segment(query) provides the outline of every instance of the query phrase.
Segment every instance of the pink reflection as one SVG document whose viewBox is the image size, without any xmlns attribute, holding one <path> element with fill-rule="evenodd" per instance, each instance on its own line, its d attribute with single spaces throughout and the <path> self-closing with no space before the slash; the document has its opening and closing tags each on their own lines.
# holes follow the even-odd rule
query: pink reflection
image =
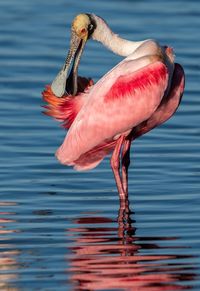
<svg viewBox="0 0 200 291">
<path fill-rule="evenodd" d="M 18 267 L 17 258 L 19 254 L 19 250 L 13 250 L 14 245 L 6 244 L 8 243 L 4 244 L 1 243 L 1 248 L 8 249 L 8 250 L 7 251 L 0 249 L 0 290 L 10 290 L 14 291 L 19 289 L 10 285 L 10 281 L 15 280 L 16 280 L 18 276 L 14 271 L 14 270 L 18 269 Z M 9 229 L 9 224 L 17 221 L 7 218 L 7 216 L 15 214 L 8 211 L 0 211 L 0 241 L 8 240 L 8 235 L 18 231 L 15 229 Z M 2 207 L 7 207 L 16 205 L 16 203 L 12 202 L 2 202 L 1 200 L 0 205 Z M 10 247 L 11 248 L 12 247 L 13 248 L 9 250 Z"/>
<path fill-rule="evenodd" d="M 75 246 L 71 248 L 72 252 L 70 259 L 70 279 L 74 286 L 75 290 L 123 290 L 146 291 L 183 290 L 192 288 L 187 283 L 195 278 L 193 267 L 187 260 L 183 261 L 186 256 L 164 254 L 165 248 L 169 250 L 170 246 L 166 247 L 159 247 L 158 242 L 163 240 L 168 241 L 175 240 L 175 238 L 169 237 L 158 237 L 155 245 L 147 241 L 155 241 L 156 238 L 146 238 L 144 239 L 136 237 L 134 228 L 132 224 L 128 202 L 121 204 L 118 219 L 118 228 L 114 220 L 103 217 L 85 217 L 75 220 L 77 227 L 68 229 L 68 235 L 75 238 Z M 184 281 L 183 285 L 180 281 Z M 175 249 L 173 248 L 173 254 Z"/>
</svg>

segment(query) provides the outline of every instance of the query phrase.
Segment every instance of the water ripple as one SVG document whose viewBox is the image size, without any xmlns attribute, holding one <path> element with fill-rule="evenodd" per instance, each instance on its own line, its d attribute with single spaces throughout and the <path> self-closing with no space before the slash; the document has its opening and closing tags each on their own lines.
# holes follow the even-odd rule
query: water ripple
<svg viewBox="0 0 200 291">
<path fill-rule="evenodd" d="M 47 1 L 43 0 L 28 1 L 0 0 L 0 87 L 1 91 L 0 112 L 1 123 L 0 141 L 0 290 L 140 290 L 155 291 L 160 290 L 200 290 L 200 261 L 199 257 L 200 223 L 199 213 L 200 163 L 199 147 L 200 143 L 199 113 L 200 103 L 199 94 L 200 90 L 199 79 L 200 41 L 199 42 L 200 6 L 199 1 L 174 0 L 162 1 L 152 0 L 150 6 L 148 1 L 112 0 L 74 2 L 70 0 Z M 109 165 L 109 158 L 105 159 L 96 170 L 86 173 L 79 173 L 70 168 L 62 167 L 54 157 L 54 153 L 63 140 L 65 133 L 57 123 L 42 114 L 41 92 L 46 84 L 51 82 L 62 65 L 68 48 L 70 23 L 75 15 L 81 12 L 93 12 L 105 18 L 115 32 L 129 39 L 154 38 L 175 48 L 177 61 L 184 66 L 186 74 L 186 88 L 182 103 L 175 116 L 165 124 L 137 140 L 132 144 L 129 180 L 129 196 L 131 208 L 128 201 L 120 209 L 117 192 Z M 80 65 L 80 75 L 91 76 L 96 81 L 122 59 L 108 51 L 101 44 L 90 41 L 87 45 Z"/>
</svg>

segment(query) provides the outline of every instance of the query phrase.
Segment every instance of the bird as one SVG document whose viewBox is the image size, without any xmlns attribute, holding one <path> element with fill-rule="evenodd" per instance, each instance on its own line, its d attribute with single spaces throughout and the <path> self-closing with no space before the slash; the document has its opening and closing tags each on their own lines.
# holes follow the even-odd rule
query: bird
<svg viewBox="0 0 200 291">
<path fill-rule="evenodd" d="M 44 113 L 62 122 L 67 133 L 62 144 L 56 152 L 57 159 L 64 165 L 73 166 L 75 170 L 83 171 L 95 168 L 107 155 L 111 154 L 110 164 L 113 172 L 120 200 L 128 199 L 128 170 L 130 163 L 130 148 L 133 141 L 168 120 L 176 111 L 181 101 L 185 84 L 185 76 L 183 67 L 175 61 L 174 49 L 169 46 L 161 46 L 158 41 L 153 39 L 148 39 L 141 41 L 133 41 L 127 40 L 114 33 L 104 19 L 95 14 L 81 13 L 72 20 L 70 46 L 69 51 L 63 66 L 53 81 L 43 92 L 43 98 L 46 103 Z M 86 43 L 89 39 L 98 41 L 114 53 L 124 57 L 119 63 L 95 83 L 89 78 L 78 76 L 78 69 L 82 53 Z"/>
</svg>

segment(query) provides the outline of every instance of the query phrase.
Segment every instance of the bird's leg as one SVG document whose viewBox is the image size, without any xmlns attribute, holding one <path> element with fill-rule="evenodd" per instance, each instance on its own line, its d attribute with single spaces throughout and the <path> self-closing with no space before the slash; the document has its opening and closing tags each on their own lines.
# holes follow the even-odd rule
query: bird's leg
<svg viewBox="0 0 200 291">
<path fill-rule="evenodd" d="M 118 235 L 119 239 L 118 243 L 121 245 L 126 245 L 126 238 L 128 226 L 129 221 L 130 223 L 130 219 L 129 217 L 130 213 L 128 197 L 124 198 L 126 199 L 120 200 L 120 208 L 118 214 Z M 126 254 L 126 248 L 122 248 L 121 253 L 122 256 L 125 256 Z"/>
<path fill-rule="evenodd" d="M 125 194 L 128 195 L 128 168 L 130 164 L 130 154 L 131 138 L 128 136 L 126 140 L 124 141 L 122 153 L 122 183 Z"/>
<path fill-rule="evenodd" d="M 120 137 L 117 141 L 110 161 L 111 167 L 112 168 L 116 183 L 120 198 L 120 199 L 124 199 L 126 198 L 126 194 L 123 188 L 123 187 L 120 175 L 120 153 L 122 145 L 124 141 L 124 136 L 120 136 Z"/>
</svg>

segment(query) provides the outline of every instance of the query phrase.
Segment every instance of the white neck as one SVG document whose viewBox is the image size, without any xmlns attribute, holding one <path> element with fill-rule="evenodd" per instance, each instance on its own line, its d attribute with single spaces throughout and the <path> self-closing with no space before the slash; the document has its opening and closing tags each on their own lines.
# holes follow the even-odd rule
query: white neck
<svg viewBox="0 0 200 291">
<path fill-rule="evenodd" d="M 119 37 L 117 34 L 113 33 L 107 24 L 103 19 L 99 17 L 92 13 L 92 17 L 95 19 L 97 26 L 95 30 L 92 35 L 92 38 L 97 41 L 101 42 L 103 44 L 109 49 L 115 53 L 121 56 L 127 56 L 134 52 L 144 41 L 135 41 L 137 42 L 127 40 Z"/>
</svg>

